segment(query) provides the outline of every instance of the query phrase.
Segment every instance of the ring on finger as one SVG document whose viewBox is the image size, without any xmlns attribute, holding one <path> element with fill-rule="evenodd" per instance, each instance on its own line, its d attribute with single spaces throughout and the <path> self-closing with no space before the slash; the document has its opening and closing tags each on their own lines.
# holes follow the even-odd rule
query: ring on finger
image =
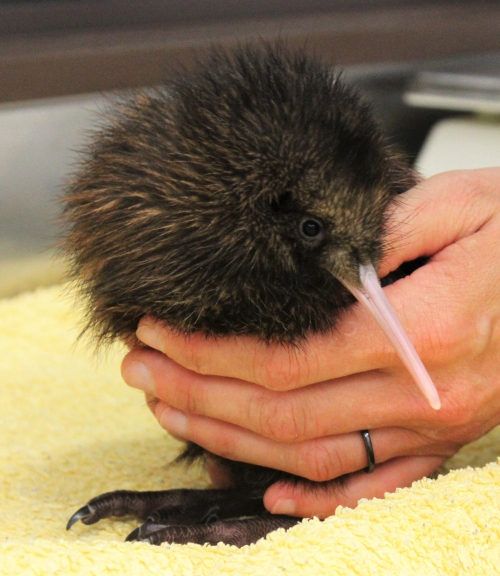
<svg viewBox="0 0 500 576">
<path fill-rule="evenodd" d="M 367 466 L 365 469 L 365 473 L 372 473 L 375 468 L 375 458 L 373 446 L 369 430 L 361 430 L 360 433 L 362 437 L 364 444 L 366 452 L 367 458 Z"/>
</svg>

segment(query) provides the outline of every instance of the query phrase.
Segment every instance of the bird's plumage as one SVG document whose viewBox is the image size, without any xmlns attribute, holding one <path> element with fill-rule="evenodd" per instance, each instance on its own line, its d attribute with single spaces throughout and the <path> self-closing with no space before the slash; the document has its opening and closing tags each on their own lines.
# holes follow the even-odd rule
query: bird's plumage
<svg viewBox="0 0 500 576">
<path fill-rule="evenodd" d="M 359 264 L 377 264 L 382 254 L 386 209 L 396 195 L 414 185 L 414 174 L 383 137 L 368 107 L 332 68 L 300 52 L 292 52 L 283 45 L 249 44 L 228 53 L 215 48 L 189 72 L 180 74 L 160 89 L 140 92 L 119 103 L 84 155 L 81 166 L 64 195 L 64 218 L 67 228 L 62 248 L 71 260 L 72 274 L 88 304 L 88 326 L 101 341 L 132 337 L 142 316 L 152 315 L 182 333 L 202 332 L 212 335 L 253 335 L 267 342 L 298 343 L 310 333 L 332 329 L 341 310 L 355 300 L 341 282 L 359 285 Z M 261 498 L 266 487 L 278 479 L 293 479 L 288 473 L 225 460 L 238 487 Z M 129 497 L 118 493 L 95 499 L 73 516 L 68 526 L 80 519 L 89 524 L 104 516 L 143 511 L 145 499 L 131 506 Z M 184 453 L 185 460 L 203 456 L 206 451 L 191 443 Z M 246 543 L 259 536 L 252 533 L 241 540 Z M 138 536 L 149 538 L 149 528 L 145 529 Z"/>
<path fill-rule="evenodd" d="M 179 75 L 161 89 L 139 93 L 120 103 L 87 152 L 80 170 L 64 196 L 64 215 L 69 231 L 63 243 L 73 265 L 73 273 L 89 303 L 89 322 L 102 340 L 133 335 L 140 318 L 149 313 L 182 332 L 202 331 L 211 334 L 253 334 L 265 340 L 298 341 L 310 331 L 326 331 L 334 325 L 337 310 L 354 300 L 329 271 L 324 260 L 346 250 L 377 262 L 381 254 L 385 209 L 392 198 L 412 184 L 412 174 L 385 141 L 368 108 L 331 68 L 301 53 L 290 52 L 283 46 L 249 46 L 229 54 L 215 49 L 189 74 Z M 324 239 L 316 244 L 304 241 L 299 232 L 300 220 L 308 215 L 320 220 L 324 227 Z M 340 272 L 354 265 L 347 259 Z"/>
</svg>

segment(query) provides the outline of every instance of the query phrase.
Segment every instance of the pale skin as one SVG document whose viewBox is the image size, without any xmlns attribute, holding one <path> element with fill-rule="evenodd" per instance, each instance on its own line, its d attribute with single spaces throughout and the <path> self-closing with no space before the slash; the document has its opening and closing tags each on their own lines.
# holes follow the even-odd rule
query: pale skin
<svg viewBox="0 0 500 576">
<path fill-rule="evenodd" d="M 354 507 L 360 498 L 378 497 L 430 474 L 462 446 L 482 436 L 500 422 L 500 167 L 482 170 L 449 172 L 427 179 L 408 192 L 390 214 L 389 250 L 379 268 L 380 277 L 417 256 L 431 256 L 430 261 L 411 275 L 384 289 L 440 393 L 442 408 L 437 412 L 429 406 L 378 326 L 365 309 L 355 304 L 339 321 L 337 331 L 324 335 L 311 335 L 300 348 L 264 344 L 251 337 L 209 338 L 202 335 L 180 336 L 150 317 L 142 319 L 136 336 L 152 349 L 132 349 L 123 360 L 122 373 L 127 384 L 145 391 L 148 404 L 161 426 L 179 438 L 190 440 L 223 457 L 280 469 L 319 482 L 350 473 L 342 488 L 313 490 L 281 483 L 271 485 L 263 500 L 268 511 L 307 517 L 332 515 L 339 505 Z M 370 429 L 377 465 L 372 475 L 363 472 L 368 460 L 360 433 L 362 429 Z M 225 487 L 231 480 L 224 470 L 208 465 L 214 484 Z"/>
</svg>

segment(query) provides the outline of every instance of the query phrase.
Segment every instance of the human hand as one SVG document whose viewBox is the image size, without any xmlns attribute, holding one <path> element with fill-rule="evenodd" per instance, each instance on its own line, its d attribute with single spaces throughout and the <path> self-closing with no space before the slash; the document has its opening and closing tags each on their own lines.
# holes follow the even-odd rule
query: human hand
<svg viewBox="0 0 500 576">
<path fill-rule="evenodd" d="M 431 178 L 404 194 L 391 215 L 390 249 L 379 270 L 381 276 L 418 256 L 433 255 L 427 264 L 413 274 L 384 289 L 439 390 L 443 407 L 437 412 L 430 408 L 384 335 L 364 308 L 356 304 L 339 320 L 338 331 L 325 335 L 313 335 L 299 348 L 269 346 L 249 337 L 207 338 L 203 335 L 181 336 L 149 318 L 142 320 L 136 336 L 153 349 L 132 350 L 124 360 L 122 370 L 126 383 L 145 390 L 150 406 L 161 425 L 178 437 L 186 438 L 223 457 L 284 470 L 319 482 L 364 469 L 367 457 L 359 430 L 370 429 L 377 465 L 373 474 L 355 473 L 348 477 L 341 490 L 308 491 L 301 487 L 278 482 L 267 490 L 264 503 L 271 512 L 326 517 L 339 505 L 355 506 L 359 498 L 380 496 L 432 472 L 461 446 L 480 437 L 500 421 L 500 290 L 500 168 L 447 173 Z M 212 476 L 220 485 L 229 480 L 221 469 L 212 469 Z"/>
</svg>

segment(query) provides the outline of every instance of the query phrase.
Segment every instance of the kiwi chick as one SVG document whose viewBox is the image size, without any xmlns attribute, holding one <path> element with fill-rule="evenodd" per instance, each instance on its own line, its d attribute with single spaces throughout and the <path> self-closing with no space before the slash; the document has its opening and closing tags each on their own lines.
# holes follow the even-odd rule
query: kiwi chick
<svg viewBox="0 0 500 576">
<path fill-rule="evenodd" d="M 214 336 L 243 334 L 286 345 L 299 344 L 309 333 L 331 331 L 341 311 L 355 300 L 344 284 L 359 286 L 359 264 L 377 264 L 382 256 L 386 209 L 395 196 L 416 184 L 413 172 L 385 141 L 367 105 L 327 66 L 301 52 L 290 51 L 281 44 L 245 44 L 230 52 L 215 47 L 189 74 L 179 74 L 161 89 L 138 93 L 118 104 L 87 150 L 78 173 L 64 195 L 64 218 L 68 229 L 62 245 L 71 263 L 73 276 L 88 304 L 88 326 L 100 342 L 133 338 L 140 318 L 151 314 L 182 334 L 200 332 Z M 68 528 L 78 520 L 90 525 L 104 517 L 134 514 L 146 522 L 128 537 L 149 542 L 251 543 L 279 526 L 288 527 L 299 521 L 293 517 L 267 515 L 261 499 L 267 487 L 281 478 L 315 484 L 280 471 L 224 460 L 236 483 L 232 490 L 173 490 L 162 492 L 112 492 L 93 499 L 70 519 Z M 189 460 L 205 456 L 204 449 L 189 443 L 183 456 Z"/>
</svg>

